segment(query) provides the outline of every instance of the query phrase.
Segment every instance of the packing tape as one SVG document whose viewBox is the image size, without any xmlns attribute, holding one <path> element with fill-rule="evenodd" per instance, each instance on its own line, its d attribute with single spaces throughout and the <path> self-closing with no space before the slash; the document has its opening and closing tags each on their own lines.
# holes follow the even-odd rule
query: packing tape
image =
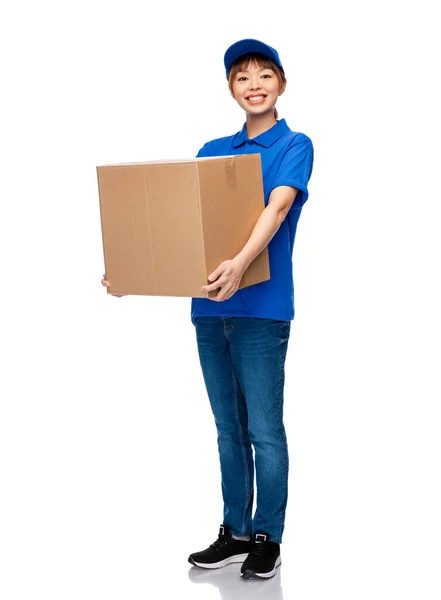
<svg viewBox="0 0 441 600">
<path fill-rule="evenodd" d="M 227 185 L 230 190 L 235 190 L 237 187 L 236 161 L 234 156 L 226 161 L 225 168 Z"/>
</svg>

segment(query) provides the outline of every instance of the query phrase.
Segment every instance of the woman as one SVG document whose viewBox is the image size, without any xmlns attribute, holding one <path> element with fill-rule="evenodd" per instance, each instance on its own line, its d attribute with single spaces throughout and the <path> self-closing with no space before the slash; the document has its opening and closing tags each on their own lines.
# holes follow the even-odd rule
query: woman
<svg viewBox="0 0 441 600">
<path fill-rule="evenodd" d="M 311 175 L 313 162 L 313 145 L 305 134 L 291 131 L 284 120 L 278 120 L 275 104 L 287 85 L 284 70 L 276 50 L 258 40 L 246 39 L 235 43 L 225 52 L 224 61 L 231 95 L 246 113 L 246 122 L 242 130 L 234 135 L 207 142 L 200 151 L 198 157 L 254 153 L 261 153 L 265 207 L 247 243 L 238 255 L 222 263 L 209 277 L 210 284 L 203 287 L 203 291 L 219 290 L 215 299 L 192 299 L 192 321 L 195 326 L 200 360 L 207 391 L 217 427 L 224 507 L 223 521 L 217 541 L 204 551 L 191 554 L 188 562 L 203 568 L 218 568 L 233 562 L 243 562 L 241 572 L 244 578 L 270 578 L 281 563 L 280 548 L 284 526 L 288 484 L 288 453 L 283 417 L 284 364 L 294 309 L 292 254 L 296 228 L 302 207 L 308 196 L 307 184 Z M 240 282 L 247 266 L 268 245 L 271 277 L 269 281 L 238 290 Z M 252 513 L 254 493 L 254 468 L 256 472 L 257 502 L 254 517 Z"/>
</svg>

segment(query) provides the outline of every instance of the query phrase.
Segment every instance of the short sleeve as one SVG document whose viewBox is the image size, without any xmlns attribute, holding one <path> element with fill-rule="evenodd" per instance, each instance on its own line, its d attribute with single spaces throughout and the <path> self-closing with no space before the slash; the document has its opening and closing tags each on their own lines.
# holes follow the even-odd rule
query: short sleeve
<svg viewBox="0 0 441 600">
<path fill-rule="evenodd" d="M 314 151 L 312 141 L 308 136 L 300 133 L 293 137 L 292 141 L 287 149 L 277 173 L 271 190 L 279 186 L 289 186 L 297 188 L 299 191 L 292 206 L 298 208 L 304 205 L 308 198 L 309 194 L 307 186 L 312 173 L 314 157 Z"/>
<path fill-rule="evenodd" d="M 196 158 L 200 158 L 210 156 L 210 155 L 208 147 L 208 143 L 206 143 L 199 151 L 197 155 L 196 154 Z"/>
</svg>

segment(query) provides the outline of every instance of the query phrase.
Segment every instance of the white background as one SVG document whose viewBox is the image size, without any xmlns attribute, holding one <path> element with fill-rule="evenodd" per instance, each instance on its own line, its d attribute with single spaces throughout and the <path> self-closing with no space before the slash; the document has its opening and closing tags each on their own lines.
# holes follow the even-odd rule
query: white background
<svg viewBox="0 0 441 600">
<path fill-rule="evenodd" d="M 2 599 L 222 598 L 309 599 L 439 599 L 441 591 L 440 376 L 440 160 L 439 27 L 434 14 L 435 2 L 354 1 L 250 2 L 88 2 L 14 2 L 0 10 L 1 82 L 1 248 L 0 593 Z M 199 366 L 189 298 L 109 297 L 100 283 L 104 269 L 95 166 L 106 163 L 193 157 L 206 140 L 235 133 L 244 123 L 244 114 L 228 93 L 222 55 L 231 42 L 255 36 L 279 50 L 289 84 L 277 107 L 291 128 L 312 138 L 316 154 L 309 199 L 300 220 L 294 253 L 296 308 L 286 366 L 285 420 L 290 450 L 290 489 L 281 568 L 267 584 L 240 581 L 237 566 L 195 582 L 186 556 L 214 542 L 222 515 L 216 433 Z"/>
</svg>

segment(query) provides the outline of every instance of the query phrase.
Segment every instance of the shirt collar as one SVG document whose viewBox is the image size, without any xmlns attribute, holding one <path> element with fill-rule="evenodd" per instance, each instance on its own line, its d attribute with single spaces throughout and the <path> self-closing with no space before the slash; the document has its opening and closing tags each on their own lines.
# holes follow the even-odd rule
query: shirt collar
<svg viewBox="0 0 441 600">
<path fill-rule="evenodd" d="M 244 124 L 243 129 L 234 135 L 232 143 L 233 147 L 237 147 L 252 140 L 255 143 L 267 148 L 276 142 L 281 136 L 290 131 L 285 119 L 280 119 L 276 124 L 266 131 L 254 138 L 248 138 L 246 131 L 246 124 Z"/>
</svg>

